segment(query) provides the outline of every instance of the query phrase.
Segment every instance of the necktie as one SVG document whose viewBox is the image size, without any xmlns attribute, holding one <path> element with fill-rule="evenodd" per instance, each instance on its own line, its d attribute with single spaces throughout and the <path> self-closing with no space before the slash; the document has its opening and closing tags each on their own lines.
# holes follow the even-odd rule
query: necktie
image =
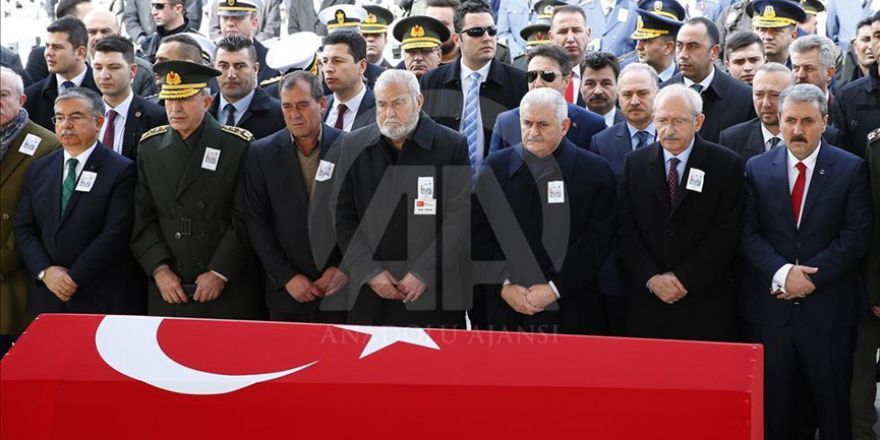
<svg viewBox="0 0 880 440">
<path fill-rule="evenodd" d="M 478 129 L 477 111 L 479 104 L 480 75 L 477 71 L 471 74 L 472 79 L 466 94 L 464 118 L 463 133 L 466 137 L 469 151 L 469 157 L 472 168 L 472 179 L 474 183 L 478 174 L 478 154 L 483 153 L 478 150 L 478 138 L 481 134 Z"/>
<path fill-rule="evenodd" d="M 639 131 L 636 133 L 637 143 L 635 149 L 638 149 L 644 147 L 647 143 L 647 139 L 649 135 L 647 132 L 642 130 L 643 131 Z"/>
<path fill-rule="evenodd" d="M 772 137 L 769 141 L 769 146 L 768 150 L 770 150 L 778 146 L 780 139 L 779 137 Z"/>
<path fill-rule="evenodd" d="M 107 118 L 104 124 L 107 124 L 104 135 L 102 141 L 104 146 L 112 150 L 114 149 L 115 131 L 115 120 L 117 115 L 116 111 L 111 109 L 107 113 Z"/>
<path fill-rule="evenodd" d="M 340 104 L 337 108 L 337 118 L 333 127 L 339 130 L 343 130 L 344 124 L 344 115 L 348 109 L 345 104 Z"/>
<path fill-rule="evenodd" d="M 76 184 L 77 177 L 76 168 L 78 164 L 78 160 L 74 158 L 67 159 L 68 173 L 63 183 L 62 189 L 61 212 L 63 214 Z"/>
<path fill-rule="evenodd" d="M 224 108 L 227 113 L 227 117 L 226 120 L 225 125 L 230 126 L 235 126 L 235 120 L 234 116 L 235 112 L 235 107 L 231 104 L 226 104 Z"/>
<path fill-rule="evenodd" d="M 668 177 L 668 187 L 670 195 L 670 201 L 673 206 L 678 198 L 679 188 L 679 175 L 677 170 L 677 166 L 681 161 L 677 158 L 672 158 L 669 160 L 670 166 Z"/>
<path fill-rule="evenodd" d="M 76 85 L 74 82 L 67 80 L 69 81 L 64 81 L 62 84 L 62 88 L 66 90 L 67 89 L 73 88 L 77 86 Z"/>
<path fill-rule="evenodd" d="M 701 84 L 695 83 L 691 85 L 690 88 L 695 91 L 699 94 L 701 94 L 703 90 L 703 86 Z"/>
<path fill-rule="evenodd" d="M 571 80 L 565 90 L 565 98 L 568 103 L 574 103 L 574 79 Z"/>
<path fill-rule="evenodd" d="M 791 200 L 795 224 L 798 224 L 805 187 L 806 173 L 806 165 L 799 161 L 796 165 L 799 173 L 797 177 L 791 193 Z"/>
</svg>

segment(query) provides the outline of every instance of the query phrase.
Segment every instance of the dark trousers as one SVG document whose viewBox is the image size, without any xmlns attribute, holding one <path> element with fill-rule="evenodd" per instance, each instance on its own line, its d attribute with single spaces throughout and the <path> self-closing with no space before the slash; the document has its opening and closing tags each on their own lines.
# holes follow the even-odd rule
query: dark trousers
<svg viewBox="0 0 880 440">
<path fill-rule="evenodd" d="M 298 313 L 280 312 L 269 310 L 270 321 L 287 322 L 315 323 L 332 324 L 345 324 L 347 321 L 347 313 L 343 311 L 331 311 L 315 310 L 310 312 Z"/>
<path fill-rule="evenodd" d="M 795 437 L 792 427 L 795 420 L 807 420 L 811 416 L 795 413 L 804 411 L 801 404 L 794 404 L 795 399 L 800 401 L 805 395 L 811 395 L 820 435 L 823 440 L 847 440 L 851 439 L 849 399 L 852 370 L 852 359 L 855 342 L 855 326 L 839 326 L 826 330 L 819 329 L 805 317 L 801 309 L 796 307 L 788 324 L 780 327 L 750 323 L 747 327 L 747 337 L 749 341 L 764 344 L 765 372 L 765 400 L 764 404 L 765 440 L 785 440 Z M 810 390 L 795 390 L 804 383 Z M 803 377 L 804 381 L 798 380 L 799 375 Z"/>
<path fill-rule="evenodd" d="M 852 439 L 857 440 L 876 440 L 872 426 L 877 422 L 877 414 L 874 405 L 877 390 L 876 386 L 877 376 L 877 352 L 880 347 L 880 319 L 872 315 L 863 317 L 859 324 L 858 331 L 858 339 L 853 360 L 853 374 L 850 399 L 852 415 Z"/>
<path fill-rule="evenodd" d="M 626 325 L 628 296 L 615 296 L 602 294 L 599 296 L 602 303 L 607 329 L 607 335 L 612 336 L 626 336 Z"/>
</svg>

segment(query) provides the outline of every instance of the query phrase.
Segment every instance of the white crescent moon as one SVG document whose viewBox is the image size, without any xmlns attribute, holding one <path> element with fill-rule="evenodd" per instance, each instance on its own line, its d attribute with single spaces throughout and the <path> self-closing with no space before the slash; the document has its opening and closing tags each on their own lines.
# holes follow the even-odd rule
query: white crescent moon
<svg viewBox="0 0 880 440">
<path fill-rule="evenodd" d="M 257 383 L 268 381 L 300 371 L 317 363 L 317 361 L 291 369 L 261 374 L 239 375 L 229 375 L 205 372 L 187 367 L 170 358 L 160 347 L 157 337 L 158 329 L 164 317 L 105 316 L 96 331 L 95 342 L 99 355 L 113 369 L 124 375 L 164 390 L 177 393 L 196 395 L 212 395 L 233 392 Z"/>
</svg>

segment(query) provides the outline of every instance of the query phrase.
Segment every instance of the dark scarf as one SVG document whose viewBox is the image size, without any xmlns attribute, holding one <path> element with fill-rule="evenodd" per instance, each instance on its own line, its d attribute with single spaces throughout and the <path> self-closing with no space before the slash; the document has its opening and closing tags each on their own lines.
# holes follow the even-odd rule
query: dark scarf
<svg viewBox="0 0 880 440">
<path fill-rule="evenodd" d="M 2 131 L 2 141 L 0 141 L 0 162 L 4 159 L 11 145 L 24 129 L 27 125 L 29 119 L 29 115 L 26 109 L 22 108 L 17 118 L 10 122 Z"/>
</svg>

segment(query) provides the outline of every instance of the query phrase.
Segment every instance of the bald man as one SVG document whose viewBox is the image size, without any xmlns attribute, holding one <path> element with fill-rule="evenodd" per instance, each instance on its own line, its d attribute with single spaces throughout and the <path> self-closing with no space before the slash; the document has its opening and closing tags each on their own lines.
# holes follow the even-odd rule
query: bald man
<svg viewBox="0 0 880 440">
<path fill-rule="evenodd" d="M 108 10 L 99 8 L 94 8 L 82 19 L 85 25 L 88 33 L 88 56 L 90 61 L 94 58 L 95 44 L 101 39 L 111 35 L 120 35 L 120 27 L 116 17 L 113 13 Z M 145 60 L 139 57 L 135 57 L 135 64 L 138 66 L 136 75 L 132 83 L 132 89 L 134 93 L 140 96 L 149 96 L 155 94 L 157 91 L 153 77 L 152 66 Z"/>
</svg>

